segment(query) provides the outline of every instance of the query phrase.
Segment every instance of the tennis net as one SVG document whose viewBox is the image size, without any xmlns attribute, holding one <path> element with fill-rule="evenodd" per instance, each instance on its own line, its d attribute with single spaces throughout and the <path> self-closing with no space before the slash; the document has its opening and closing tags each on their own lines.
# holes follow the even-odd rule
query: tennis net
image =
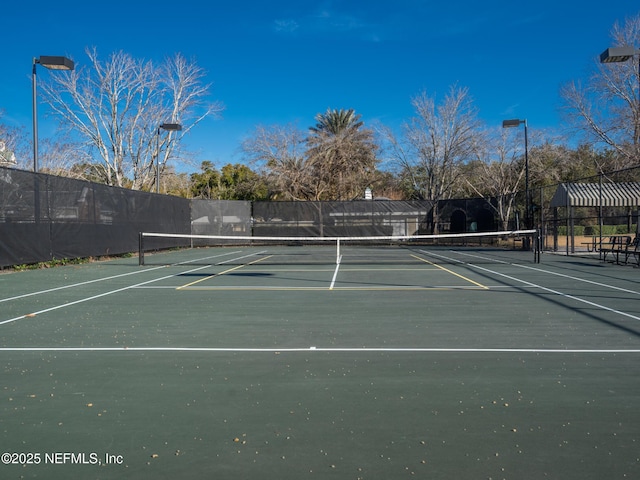
<svg viewBox="0 0 640 480">
<path fill-rule="evenodd" d="M 218 258 L 228 252 L 237 252 L 251 249 L 251 255 L 258 256 L 272 264 L 303 263 L 309 264 L 376 263 L 400 263 L 415 251 L 423 252 L 425 248 L 482 249 L 486 252 L 518 252 L 520 259 L 525 255 L 531 255 L 530 260 L 537 264 L 540 260 L 540 244 L 537 229 L 504 231 L 401 236 L 306 237 L 300 236 L 285 237 L 179 234 L 144 232 L 139 233 L 139 264 L 144 266 L 151 254 L 154 259 L 153 263 L 161 264 L 202 262 Z M 188 257 L 180 256 L 180 252 L 186 250 L 198 253 Z"/>
</svg>

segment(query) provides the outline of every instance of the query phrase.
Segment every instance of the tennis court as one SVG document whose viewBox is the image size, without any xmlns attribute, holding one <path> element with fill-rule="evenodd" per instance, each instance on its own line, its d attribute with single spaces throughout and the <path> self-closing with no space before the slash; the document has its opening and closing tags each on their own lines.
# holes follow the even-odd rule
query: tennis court
<svg viewBox="0 0 640 480">
<path fill-rule="evenodd" d="M 640 276 L 637 268 L 549 254 L 536 263 L 532 252 L 481 246 L 344 246 L 338 253 L 333 245 L 231 246 L 182 249 L 145 255 L 145 266 L 131 258 L 0 275 L 0 323 L 3 372 L 2 412 L 3 478 L 164 479 L 298 479 L 302 478 L 375 479 L 420 478 L 439 479 L 640 478 Z"/>
</svg>

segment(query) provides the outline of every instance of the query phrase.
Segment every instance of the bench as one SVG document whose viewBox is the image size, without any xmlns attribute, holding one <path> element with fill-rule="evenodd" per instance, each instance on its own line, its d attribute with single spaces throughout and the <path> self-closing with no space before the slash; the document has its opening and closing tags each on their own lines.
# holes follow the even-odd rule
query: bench
<svg viewBox="0 0 640 480">
<path fill-rule="evenodd" d="M 629 265 L 629 259 L 632 258 L 635 265 L 640 266 L 640 237 L 636 236 L 626 247 L 624 252 L 625 256 L 624 263 Z"/>
<path fill-rule="evenodd" d="M 620 264 L 620 254 L 625 255 L 625 263 L 628 258 L 627 253 L 629 251 L 629 247 L 632 243 L 631 236 L 621 235 L 616 235 L 608 237 L 601 242 L 599 246 L 599 250 L 603 255 L 603 261 L 606 261 L 608 254 L 611 254 L 615 259 L 615 263 Z"/>
</svg>

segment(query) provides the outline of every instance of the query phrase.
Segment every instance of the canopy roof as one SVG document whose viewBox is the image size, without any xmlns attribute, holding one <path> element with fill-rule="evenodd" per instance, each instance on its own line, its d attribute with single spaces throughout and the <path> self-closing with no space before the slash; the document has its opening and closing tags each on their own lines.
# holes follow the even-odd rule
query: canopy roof
<svg viewBox="0 0 640 480">
<path fill-rule="evenodd" d="M 579 207 L 618 206 L 623 207 L 640 205 L 640 183 L 634 182 L 626 183 L 564 183 L 559 185 L 550 203 L 550 207 L 560 207 L 575 206 Z"/>
</svg>

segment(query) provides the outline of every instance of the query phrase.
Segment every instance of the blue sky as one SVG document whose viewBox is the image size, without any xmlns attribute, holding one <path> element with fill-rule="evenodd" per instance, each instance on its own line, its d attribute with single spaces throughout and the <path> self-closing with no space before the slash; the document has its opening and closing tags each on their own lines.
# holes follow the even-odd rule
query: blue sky
<svg viewBox="0 0 640 480">
<path fill-rule="evenodd" d="M 586 79 L 598 55 L 611 44 L 609 33 L 615 22 L 640 13 L 637 0 L 538 0 L 534 2 L 500 1 L 336 0 L 309 2 L 301 0 L 183 2 L 119 0 L 104 2 L 34 0 L 6 3 L 2 9 L 2 28 L 5 47 L 0 87 L 0 108 L 4 113 L 0 121 L 31 129 L 31 58 L 43 55 L 67 55 L 79 64 L 87 62 L 85 47 L 96 47 L 101 58 L 120 50 L 140 59 L 160 60 L 179 52 L 207 71 L 213 98 L 226 106 L 221 118 L 204 121 L 185 140 L 187 148 L 198 153 L 198 158 L 221 164 L 240 162 L 239 144 L 258 125 L 296 123 L 302 130 L 314 124 L 314 116 L 329 109 L 354 108 L 366 123 L 380 122 L 395 129 L 412 115 L 411 98 L 423 91 L 440 99 L 452 85 L 467 87 L 485 124 L 499 126 L 505 118 L 527 118 L 530 129 L 560 129 L 558 88 L 569 80 Z M 45 105 L 40 104 L 40 138 L 54 134 L 47 122 Z M 38 75 L 48 75 L 47 69 L 40 69 Z"/>
</svg>

